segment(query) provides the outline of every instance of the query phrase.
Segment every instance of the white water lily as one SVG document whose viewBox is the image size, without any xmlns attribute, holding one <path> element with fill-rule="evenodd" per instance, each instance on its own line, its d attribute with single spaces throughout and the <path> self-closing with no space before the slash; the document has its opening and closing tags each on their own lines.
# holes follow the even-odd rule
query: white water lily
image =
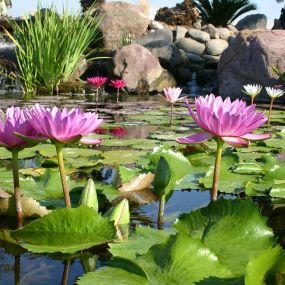
<svg viewBox="0 0 285 285">
<path fill-rule="evenodd" d="M 248 84 L 243 86 L 244 90 L 242 90 L 242 92 L 250 96 L 251 98 L 251 104 L 253 104 L 253 101 L 256 96 L 259 95 L 262 89 L 262 86 L 257 84 Z"/>
<path fill-rule="evenodd" d="M 267 93 L 270 97 L 275 99 L 276 98 L 283 96 L 285 93 L 283 90 L 269 87 L 264 88 L 266 89 Z"/>
</svg>

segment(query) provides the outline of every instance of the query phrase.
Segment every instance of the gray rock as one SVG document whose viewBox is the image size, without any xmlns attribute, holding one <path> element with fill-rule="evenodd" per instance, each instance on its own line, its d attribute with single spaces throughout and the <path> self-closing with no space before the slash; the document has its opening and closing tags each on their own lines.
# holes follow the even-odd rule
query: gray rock
<svg viewBox="0 0 285 285">
<path fill-rule="evenodd" d="M 214 25 L 210 24 L 203 26 L 202 29 L 203 31 L 208 33 L 209 34 L 211 39 L 217 39 L 219 38 L 219 34 L 216 27 Z"/>
<path fill-rule="evenodd" d="M 229 45 L 233 43 L 236 37 L 236 36 L 233 35 L 229 37 L 228 40 Z"/>
<path fill-rule="evenodd" d="M 165 88 L 171 86 L 175 86 L 176 82 L 173 76 L 166 70 L 162 68 L 158 60 L 149 50 L 142 46 L 136 44 L 132 44 L 123 47 L 117 50 L 113 58 L 114 67 L 113 71 L 115 75 L 120 77 L 127 82 L 127 88 L 131 90 L 141 90 L 142 86 L 149 91 L 161 91 Z"/>
<path fill-rule="evenodd" d="M 285 30 L 255 30 L 257 31 L 244 30 L 238 34 L 234 41 L 225 51 L 222 55 L 218 65 L 219 83 L 219 94 L 224 96 L 243 97 L 241 90 L 244 84 L 259 84 L 265 86 L 272 86 L 280 84 L 278 77 L 272 70 L 272 65 L 283 71 L 285 70 L 285 48 L 284 44 L 285 40 Z M 260 98 L 268 100 L 269 98 L 264 91 Z"/>
<path fill-rule="evenodd" d="M 229 45 L 227 41 L 220 39 L 212 39 L 206 43 L 206 54 L 211 55 L 221 55 L 223 52 Z"/>
<path fill-rule="evenodd" d="M 154 30 L 164 29 L 164 27 L 161 23 L 157 21 L 151 20 L 149 25 L 149 29 Z"/>
<path fill-rule="evenodd" d="M 192 27 L 195 29 L 201 30 L 202 26 L 201 22 L 200 21 L 196 21 L 198 22 L 193 23 Z"/>
<path fill-rule="evenodd" d="M 231 25 L 227 25 L 227 29 L 230 30 L 231 34 L 234 35 L 235 35 L 239 32 L 235 26 Z"/>
<path fill-rule="evenodd" d="M 229 38 L 231 34 L 230 30 L 229 30 L 226 28 L 217 28 L 217 31 L 220 39 L 222 39 L 228 41 L 228 37 Z"/>
<path fill-rule="evenodd" d="M 208 55 L 204 54 L 203 57 L 206 61 L 206 62 L 210 62 L 213 63 L 211 62 L 218 63 L 219 61 L 221 56 Z"/>
<path fill-rule="evenodd" d="M 167 29 L 160 29 L 148 33 L 141 37 L 136 39 L 133 43 L 135 43 L 141 45 L 145 45 L 151 43 L 151 42 L 160 41 L 169 42 L 167 43 L 172 44 L 173 40 L 173 32 Z"/>
<path fill-rule="evenodd" d="M 192 53 L 187 53 L 187 55 L 190 61 L 194 63 L 198 63 L 200 64 L 204 63 L 205 60 L 203 59 L 204 58 L 196 54 Z"/>
<path fill-rule="evenodd" d="M 182 39 L 181 39 L 176 43 L 177 47 L 182 49 L 186 52 L 194 53 L 200 55 L 204 52 L 205 48 L 205 45 L 194 40 L 190 38 L 184 38 Z"/>
<path fill-rule="evenodd" d="M 191 37 L 191 38 L 200 42 L 204 43 L 210 40 L 210 35 L 206 32 L 200 30 L 194 29 L 189 29 L 187 33 L 187 35 Z"/>
<path fill-rule="evenodd" d="M 125 2 L 107 2 L 100 10 L 100 16 L 102 17 L 102 21 L 100 23 L 100 30 L 102 34 L 102 39 L 104 47 L 108 49 L 115 49 L 122 46 L 122 40 L 126 33 L 132 34 L 134 38 L 140 37 L 147 29 L 150 21 L 141 11 L 139 7 Z"/>
<path fill-rule="evenodd" d="M 250 30 L 261 29 L 266 29 L 267 27 L 267 17 L 263 14 L 253 14 L 245 17 L 238 22 L 235 27 L 239 30 L 250 29 Z"/>
<path fill-rule="evenodd" d="M 177 41 L 182 38 L 185 38 L 186 32 L 187 34 L 187 30 L 186 28 L 181 26 L 177 26 L 176 29 L 176 41 Z"/>
</svg>

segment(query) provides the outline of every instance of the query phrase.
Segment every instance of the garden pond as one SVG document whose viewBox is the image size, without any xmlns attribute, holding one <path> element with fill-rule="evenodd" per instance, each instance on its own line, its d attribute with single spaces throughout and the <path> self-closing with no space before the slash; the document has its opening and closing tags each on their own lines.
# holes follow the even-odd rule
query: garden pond
<svg viewBox="0 0 285 285">
<path fill-rule="evenodd" d="M 59 222 L 62 212 L 52 213 L 42 226 L 36 224 L 21 235 L 17 235 L 15 219 L 0 191 L 0 274 L 0 284 L 6 285 L 15 284 L 28 285 L 57 284 L 170 284 L 231 284 L 236 285 L 285 284 L 285 257 L 282 247 L 285 241 L 285 112 L 280 105 L 275 108 L 270 125 L 264 124 L 258 131 L 264 133 L 272 132 L 272 139 L 253 143 L 247 148 L 224 147 L 219 186 L 219 201 L 209 203 L 215 157 L 215 141 L 209 141 L 197 146 L 181 145 L 176 142 L 176 138 L 186 136 L 199 130 L 189 115 L 184 103 L 175 104 L 173 126 L 169 126 L 169 106 L 158 96 L 125 96 L 117 109 L 115 103 L 105 99 L 96 104 L 90 95 L 54 96 L 40 96 L 35 99 L 22 100 L 13 94 L 0 101 L 2 109 L 12 105 L 28 107 L 36 103 L 51 106 L 72 107 L 78 105 L 87 111 L 97 111 L 104 122 L 92 136 L 104 139 L 102 145 L 94 146 L 70 145 L 63 150 L 73 209 L 77 207 L 81 192 L 87 179 L 91 177 L 95 181 L 99 202 L 99 212 L 103 213 L 126 197 L 129 201 L 131 221 L 123 230 L 124 240 L 116 238 L 114 230 L 108 221 L 97 214 L 96 223 L 92 223 L 93 209 L 81 206 L 77 213 L 69 212 L 64 225 Z M 20 151 L 20 177 L 21 189 L 26 198 L 23 202 L 24 211 L 33 218 L 24 220 L 25 225 L 51 210 L 65 207 L 54 147 L 48 143 Z M 170 167 L 173 191 L 168 195 L 165 210 L 163 230 L 157 230 L 158 197 L 152 190 L 155 168 L 161 156 L 165 157 Z M 1 147 L 0 152 L 0 187 L 9 193 L 13 190 L 10 153 Z M 267 114 L 268 104 L 257 107 Z"/>
</svg>

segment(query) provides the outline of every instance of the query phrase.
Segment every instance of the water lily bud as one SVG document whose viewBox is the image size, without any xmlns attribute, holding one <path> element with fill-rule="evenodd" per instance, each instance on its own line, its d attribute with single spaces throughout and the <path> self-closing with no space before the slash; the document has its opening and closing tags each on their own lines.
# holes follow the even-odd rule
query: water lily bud
<svg viewBox="0 0 285 285">
<path fill-rule="evenodd" d="M 80 198 L 79 205 L 85 205 L 89 207 L 91 207 L 96 211 L 94 212 L 98 212 L 98 207 L 99 209 L 98 202 L 98 201 L 96 189 L 94 181 L 90 178 L 89 178 L 83 190 Z"/>
<path fill-rule="evenodd" d="M 154 192 L 160 197 L 168 194 L 170 190 L 169 184 L 171 179 L 171 173 L 169 165 L 166 159 L 162 156 L 161 156 L 158 163 L 155 171 L 154 182 Z"/>
<path fill-rule="evenodd" d="M 129 203 L 127 199 L 123 199 L 122 201 L 115 206 L 109 209 L 104 215 L 104 216 L 109 217 L 110 221 L 114 221 L 114 225 L 116 226 L 130 223 L 130 218 Z"/>
</svg>

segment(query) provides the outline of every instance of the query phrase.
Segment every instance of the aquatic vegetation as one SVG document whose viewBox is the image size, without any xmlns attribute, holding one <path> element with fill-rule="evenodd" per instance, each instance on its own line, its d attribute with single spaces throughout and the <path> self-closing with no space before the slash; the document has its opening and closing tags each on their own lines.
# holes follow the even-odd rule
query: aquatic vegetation
<svg viewBox="0 0 285 285">
<path fill-rule="evenodd" d="M 93 180 L 94 179 L 89 178 L 81 194 L 81 196 L 78 204 L 81 205 L 85 205 L 94 209 L 95 212 L 98 213 L 99 207 L 98 203 L 98 199 L 95 184 Z"/>
<path fill-rule="evenodd" d="M 273 105 L 275 99 L 280 97 L 284 95 L 285 94 L 285 90 L 284 92 L 283 90 L 274 88 L 267 87 L 265 88 L 268 95 L 271 98 L 270 107 L 268 118 L 268 123 L 270 123 L 272 111 Z"/>
<path fill-rule="evenodd" d="M 164 89 L 164 96 L 162 96 L 166 101 L 170 103 L 171 107 L 170 120 L 170 126 L 172 126 L 173 116 L 173 109 L 175 102 L 180 101 L 186 98 L 186 96 L 182 97 L 179 98 L 180 94 L 181 94 L 182 90 L 181 88 L 170 87 L 166 89 Z"/>
<path fill-rule="evenodd" d="M 243 86 L 244 90 L 241 91 L 251 97 L 251 104 L 254 104 L 254 98 L 259 95 L 262 90 L 262 86 L 257 84 L 248 84 Z"/>
<path fill-rule="evenodd" d="M 42 90 L 51 93 L 57 90 L 59 84 L 68 81 L 82 62 L 86 61 L 90 53 L 83 54 L 86 50 L 98 37 L 98 26 L 101 20 L 97 17 L 90 16 L 91 12 L 87 12 L 83 15 L 79 12 L 71 16 L 66 8 L 60 16 L 54 7 L 42 12 L 38 13 L 31 19 L 25 17 L 23 23 L 20 24 L 15 21 L 11 20 L 13 31 L 13 35 L 6 31 L 11 40 L 16 44 L 16 53 L 20 74 L 17 78 L 22 86 L 24 91 L 28 93 L 35 93 Z"/>
<path fill-rule="evenodd" d="M 255 105 L 246 106 L 246 102 L 239 100 L 238 99 L 232 102 L 229 97 L 224 100 L 220 97 L 216 97 L 212 94 L 205 97 L 199 97 L 195 99 L 196 112 L 193 111 L 191 105 L 187 102 L 189 112 L 195 122 L 203 131 L 187 137 L 177 139 L 178 142 L 184 144 L 190 144 L 201 143 L 209 139 L 214 138 L 217 144 L 216 156 L 213 180 L 211 196 L 213 201 L 217 199 L 219 177 L 223 147 L 224 143 L 228 144 L 235 147 L 243 147 L 248 146 L 250 140 L 263 140 L 271 137 L 270 134 L 252 134 L 251 132 L 255 130 L 267 121 L 263 113 L 254 113 Z"/>
<path fill-rule="evenodd" d="M 118 108 L 119 96 L 120 89 L 124 88 L 127 84 L 127 82 L 123 80 L 117 79 L 115 80 L 111 80 L 110 82 L 110 86 L 116 89 L 117 89 L 116 100 L 116 104 Z"/>
<path fill-rule="evenodd" d="M 53 109 L 45 108 L 38 104 L 29 110 L 28 119 L 29 124 L 38 132 L 39 136 L 34 136 L 24 135 L 20 130 L 20 135 L 21 137 L 31 141 L 36 141 L 45 139 L 49 139 L 56 149 L 58 164 L 61 176 L 62 187 L 65 199 L 66 207 L 71 207 L 71 205 L 64 167 L 63 150 L 64 145 L 79 142 L 83 144 L 90 144 L 92 145 L 101 143 L 102 139 L 95 139 L 83 138 L 94 131 L 99 127 L 102 122 L 96 113 L 85 113 L 79 108 L 74 108 L 69 111 L 65 108 L 61 110 L 55 106 Z"/>
<path fill-rule="evenodd" d="M 206 23 L 210 23 L 216 26 L 225 26 L 232 23 L 237 18 L 245 13 L 256 10 L 257 8 L 256 4 L 252 4 L 250 0 L 238 0 L 234 1 L 230 0 L 194 0 L 194 4 L 199 10 L 201 14 L 202 18 Z"/>
<path fill-rule="evenodd" d="M 105 84 L 108 79 L 107 77 L 102 77 L 96 76 L 98 77 L 94 77 L 88 78 L 86 79 L 88 83 L 94 86 L 95 86 L 96 90 L 96 96 L 95 101 L 98 102 L 99 100 L 99 91 L 102 85 Z"/>
</svg>

